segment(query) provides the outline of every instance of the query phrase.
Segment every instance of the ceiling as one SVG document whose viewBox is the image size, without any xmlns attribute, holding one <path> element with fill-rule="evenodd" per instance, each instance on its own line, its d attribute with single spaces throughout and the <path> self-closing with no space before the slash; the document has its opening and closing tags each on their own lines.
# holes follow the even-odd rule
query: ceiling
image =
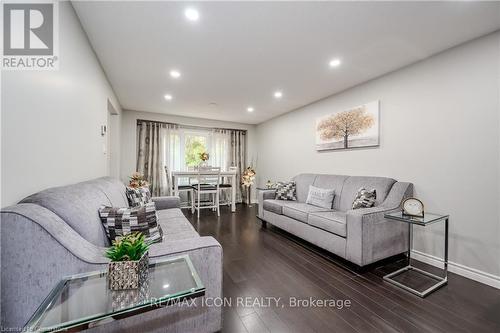
<svg viewBox="0 0 500 333">
<path fill-rule="evenodd" d="M 496 30 L 500 29 L 500 3 L 496 2 L 221 2 L 72 2 L 123 108 L 127 109 L 255 124 L 259 123 L 430 56 L 451 47 Z M 187 6 L 196 8 L 200 14 L 200 21 L 192 22 L 185 19 L 184 12 Z M 331 58 L 341 58 L 341 65 L 331 69 L 328 64 Z M 181 71 L 181 78 L 173 79 L 168 75 L 171 68 Z M 279 101 L 272 96 L 277 89 L 284 93 Z M 174 96 L 171 101 L 164 100 L 165 93 Z M 250 105 L 256 110 L 250 113 L 246 110 Z"/>
</svg>

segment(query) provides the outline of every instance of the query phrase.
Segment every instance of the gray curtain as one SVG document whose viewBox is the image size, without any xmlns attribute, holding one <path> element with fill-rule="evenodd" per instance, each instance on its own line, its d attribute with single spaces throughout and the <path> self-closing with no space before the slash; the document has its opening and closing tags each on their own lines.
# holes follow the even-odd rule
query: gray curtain
<svg viewBox="0 0 500 333">
<path fill-rule="evenodd" d="M 237 173 L 236 196 L 236 202 L 241 202 L 246 199 L 247 193 L 243 189 L 241 185 L 241 176 L 247 166 L 246 155 L 246 131 L 236 130 L 230 130 L 231 140 L 231 145 L 230 160 L 231 166 L 237 167 Z"/>
<path fill-rule="evenodd" d="M 169 186 L 167 176 L 164 169 L 167 164 L 166 157 L 168 155 L 166 150 L 169 146 L 169 136 L 168 134 L 170 129 L 176 127 L 175 125 L 155 122 L 138 121 L 137 126 L 137 161 L 136 170 L 144 175 L 144 176 L 150 184 L 150 189 L 153 196 L 159 196 L 168 195 L 169 191 Z"/>
</svg>

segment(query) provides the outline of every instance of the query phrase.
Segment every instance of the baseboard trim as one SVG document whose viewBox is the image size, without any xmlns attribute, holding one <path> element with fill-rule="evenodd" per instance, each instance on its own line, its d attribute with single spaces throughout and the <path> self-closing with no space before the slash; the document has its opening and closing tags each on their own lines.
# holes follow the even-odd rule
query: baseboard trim
<svg viewBox="0 0 500 333">
<path fill-rule="evenodd" d="M 493 287 L 499 289 L 500 289 L 500 276 L 498 276 L 476 269 L 460 264 L 448 261 L 448 270 L 454 273 L 476 281 Z M 432 255 L 415 250 L 412 250 L 412 258 L 425 263 L 439 268 L 443 267 L 442 259 Z"/>
</svg>

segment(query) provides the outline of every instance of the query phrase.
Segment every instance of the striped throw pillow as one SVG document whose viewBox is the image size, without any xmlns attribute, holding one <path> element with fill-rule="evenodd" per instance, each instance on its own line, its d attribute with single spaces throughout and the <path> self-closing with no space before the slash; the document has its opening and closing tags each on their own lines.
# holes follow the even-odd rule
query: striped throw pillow
<svg viewBox="0 0 500 333">
<path fill-rule="evenodd" d="M 278 182 L 276 185 L 276 192 L 275 199 L 278 200 L 282 200 L 295 201 L 297 200 L 296 195 L 296 185 L 294 181 L 293 181 L 286 183 L 282 182 Z"/>
<path fill-rule="evenodd" d="M 126 189 L 126 194 L 130 207 L 135 207 L 142 206 L 151 201 L 151 194 L 148 187 L 141 187 L 135 188 L 127 186 Z"/>
<path fill-rule="evenodd" d="M 375 205 L 376 199 L 376 189 L 368 190 L 364 188 L 360 188 L 358 191 L 354 201 L 352 205 L 352 209 L 367 208 L 373 207 Z"/>
<path fill-rule="evenodd" d="M 112 241 L 118 238 L 134 232 L 140 232 L 144 234 L 147 242 L 155 243 L 156 242 L 161 242 L 163 238 L 163 232 L 157 220 L 155 202 L 149 202 L 143 206 L 126 208 L 108 207 L 103 205 L 99 209 L 99 214 L 106 231 L 108 238 Z"/>
</svg>

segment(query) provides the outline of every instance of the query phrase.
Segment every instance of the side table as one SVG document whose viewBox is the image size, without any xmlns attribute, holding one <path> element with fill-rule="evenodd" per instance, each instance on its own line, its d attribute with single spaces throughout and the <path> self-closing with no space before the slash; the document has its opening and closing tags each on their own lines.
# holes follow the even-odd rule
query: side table
<svg viewBox="0 0 500 333">
<path fill-rule="evenodd" d="M 424 217 L 416 217 L 404 215 L 401 211 L 397 212 L 384 214 L 384 218 L 405 223 L 408 223 L 409 230 L 408 235 L 408 242 L 409 246 L 407 255 L 408 261 L 408 265 L 383 277 L 384 280 L 397 286 L 421 297 L 424 297 L 446 284 L 447 284 L 448 258 L 448 235 L 449 215 L 442 215 L 429 213 L 425 213 Z M 411 254 L 413 239 L 413 225 L 425 226 L 444 221 L 445 234 L 444 237 L 444 277 L 439 276 L 415 267 L 411 265 Z M 436 280 L 436 283 L 423 291 L 419 291 L 394 279 L 397 276 L 409 270 L 412 270 L 419 273 Z"/>
<path fill-rule="evenodd" d="M 184 255 L 176 258 L 170 258 L 156 262 L 150 264 L 148 280 L 138 289 L 126 290 L 109 290 L 108 285 L 107 271 L 98 271 L 73 275 L 63 278 L 49 294 L 26 325 L 22 332 L 76 332 L 98 326 L 111 320 L 117 320 L 178 303 L 184 300 L 197 298 L 205 295 L 205 289 L 188 255 Z"/>
</svg>

